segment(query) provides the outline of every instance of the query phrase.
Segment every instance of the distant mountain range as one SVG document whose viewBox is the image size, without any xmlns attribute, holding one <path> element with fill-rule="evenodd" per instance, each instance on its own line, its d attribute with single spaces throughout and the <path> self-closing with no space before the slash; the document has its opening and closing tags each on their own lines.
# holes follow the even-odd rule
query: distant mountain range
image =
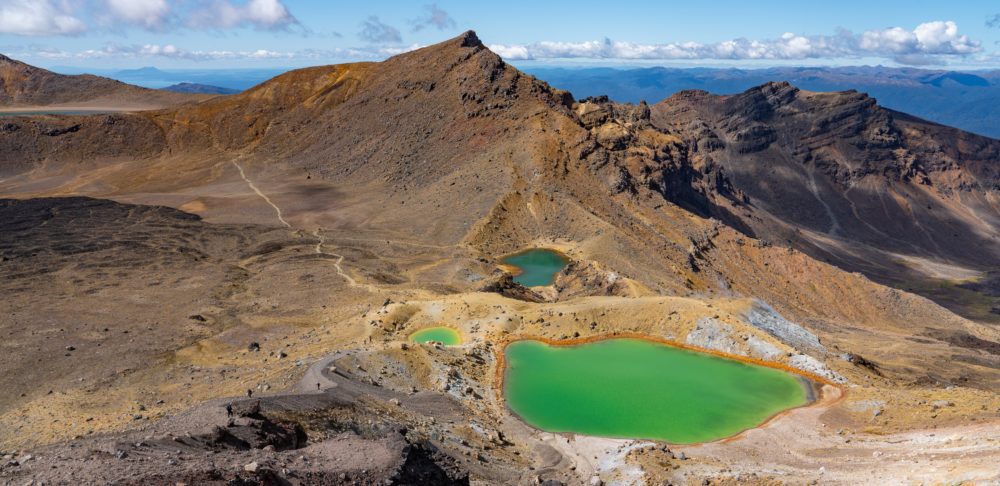
<svg viewBox="0 0 1000 486">
<path fill-rule="evenodd" d="M 191 69 L 165 70 L 150 66 L 135 69 L 115 70 L 102 70 L 86 69 L 75 67 L 58 67 L 53 70 L 63 74 L 80 74 L 84 73 L 93 74 L 110 78 L 127 83 L 148 88 L 165 89 L 180 84 L 202 85 L 221 88 L 235 92 L 240 92 L 287 71 L 283 68 L 251 69 Z M 211 91 L 212 94 L 226 94 L 219 92 Z"/>
<path fill-rule="evenodd" d="M 162 88 L 162 90 L 183 93 L 214 94 L 235 94 L 240 92 L 240 90 L 233 89 L 216 86 L 202 84 L 183 82 Z"/>
<path fill-rule="evenodd" d="M 787 81 L 802 89 L 812 91 L 844 91 L 852 89 L 869 94 L 885 107 L 905 112 L 928 120 L 996 138 L 1000 138 L 1000 81 L 1000 71 L 968 72 L 940 71 L 906 68 L 870 67 L 789 67 L 747 70 L 742 69 L 682 68 L 651 67 L 631 69 L 597 68 L 528 68 L 524 70 L 559 88 L 568 90 L 578 97 L 607 95 L 615 101 L 637 103 L 643 99 L 652 104 L 682 90 L 697 89 L 717 94 L 737 93 L 770 81 Z"/>
</svg>

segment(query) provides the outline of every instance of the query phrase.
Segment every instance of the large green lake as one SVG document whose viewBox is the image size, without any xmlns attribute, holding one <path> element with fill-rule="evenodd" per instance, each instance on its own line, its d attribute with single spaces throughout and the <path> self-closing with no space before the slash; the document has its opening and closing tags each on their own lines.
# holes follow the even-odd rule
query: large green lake
<svg viewBox="0 0 1000 486">
<path fill-rule="evenodd" d="M 608 437 L 661 440 L 681 444 L 711 441 L 731 436 L 760 424 L 781 411 L 807 404 L 806 383 L 791 373 L 637 339 L 611 339 L 597 342 L 570 346 L 553 346 L 534 340 L 515 341 L 506 347 L 505 393 L 508 406 L 527 423 L 542 430 Z"/>
<path fill-rule="evenodd" d="M 568 261 L 565 256 L 555 251 L 546 249 L 533 249 L 511 255 L 503 259 L 503 263 L 517 267 L 522 272 L 514 276 L 514 281 L 528 287 L 552 285 L 555 275 L 566 267 Z"/>
<path fill-rule="evenodd" d="M 440 342 L 445 345 L 456 345 L 461 344 L 461 337 L 457 330 L 449 327 L 440 326 L 427 328 L 417 331 L 410 335 L 410 340 L 417 343 L 436 342 Z"/>
</svg>

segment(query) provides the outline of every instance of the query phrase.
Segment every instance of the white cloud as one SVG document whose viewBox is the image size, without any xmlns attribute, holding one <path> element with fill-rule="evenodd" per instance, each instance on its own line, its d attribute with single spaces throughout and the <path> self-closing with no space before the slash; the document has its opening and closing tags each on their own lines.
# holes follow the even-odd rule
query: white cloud
<svg viewBox="0 0 1000 486">
<path fill-rule="evenodd" d="M 28 51 L 15 55 L 15 57 L 31 57 L 49 60 L 137 59 L 159 58 L 197 62 L 227 60 L 307 60 L 315 62 L 353 60 L 379 60 L 387 57 L 417 49 L 424 46 L 416 44 L 408 46 L 392 46 L 360 48 L 307 49 L 296 51 L 275 51 L 264 49 L 235 51 L 231 50 L 187 50 L 171 44 L 147 44 L 125 45 L 110 43 L 101 48 L 73 52 L 42 46 L 32 46 Z"/>
<path fill-rule="evenodd" d="M 245 4 L 237 4 L 230 0 L 214 0 L 191 13 L 187 20 L 188 26 L 195 28 L 211 28 L 220 29 L 244 26 L 250 26 L 263 30 L 275 30 L 286 29 L 300 22 L 291 14 L 281 0 L 251 0 Z"/>
<path fill-rule="evenodd" d="M 362 28 L 358 35 L 362 40 L 373 44 L 396 43 L 402 43 L 402 38 L 400 32 L 394 27 L 381 22 L 377 16 L 371 16 L 362 23 Z"/>
<path fill-rule="evenodd" d="M 226 50 L 204 51 L 190 51 L 179 48 L 172 44 L 149 44 L 125 46 L 109 44 L 102 49 L 94 49 L 86 50 L 75 53 L 65 53 L 64 57 L 84 59 L 107 58 L 145 58 L 156 57 L 197 61 L 204 61 L 234 59 L 290 59 L 295 57 L 295 53 L 272 51 L 264 49 L 245 51 L 230 51 Z"/>
<path fill-rule="evenodd" d="M 0 34 L 39 36 L 56 35 L 78 35 L 88 30 L 88 21 L 101 28 L 113 30 L 122 25 L 134 25 L 148 30 L 161 31 L 183 26 L 193 29 L 223 29 L 243 27 L 251 27 L 262 30 L 282 30 L 301 25 L 281 0 L 186 0 L 182 1 L 158 0 L 0 0 Z M 90 14 L 85 17 L 77 16 L 75 10 L 89 10 Z"/>
<path fill-rule="evenodd" d="M 86 29 L 86 25 L 76 16 L 69 5 L 63 2 L 55 2 L 48 0 L 3 0 L 0 4 L 0 33 L 31 36 L 66 35 L 75 35 L 83 33 Z"/>
<path fill-rule="evenodd" d="M 965 56 L 982 51 L 980 43 L 958 33 L 957 23 L 950 21 L 935 21 L 921 24 L 911 31 L 898 27 L 869 31 L 856 35 L 845 30 L 831 36 L 805 36 L 787 32 L 776 39 L 761 40 L 736 39 L 710 44 L 687 42 L 660 44 L 642 44 L 609 40 L 571 43 L 546 41 L 525 45 L 492 45 L 488 47 L 503 57 L 512 60 L 576 58 L 597 59 L 650 60 L 784 60 L 884 57 L 906 64 L 920 64 L 949 56 Z"/>
<path fill-rule="evenodd" d="M 167 21 L 171 9 L 166 0 L 104 0 L 108 10 L 115 18 L 150 29 L 162 29 Z"/>
<path fill-rule="evenodd" d="M 956 23 L 952 21 L 936 21 L 921 24 L 913 31 L 918 41 L 922 53 L 937 54 L 968 54 L 978 52 L 980 48 L 980 43 L 971 40 L 965 35 L 958 35 L 958 28 Z"/>
</svg>

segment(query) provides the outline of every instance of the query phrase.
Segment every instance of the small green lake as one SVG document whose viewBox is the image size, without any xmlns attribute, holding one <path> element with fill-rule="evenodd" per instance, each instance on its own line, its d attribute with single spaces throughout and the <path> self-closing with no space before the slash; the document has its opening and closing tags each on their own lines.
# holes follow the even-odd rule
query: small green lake
<svg viewBox="0 0 1000 486">
<path fill-rule="evenodd" d="M 539 429 L 552 432 L 569 432 L 605 437 L 661 440 L 681 444 L 719 440 L 760 425 L 776 413 L 808 403 L 806 385 L 798 376 L 780 370 L 745 363 L 638 339 L 610 339 L 597 342 L 570 346 L 553 346 L 534 340 L 515 341 L 507 346 L 504 389 L 508 406 L 527 423 Z"/>
<path fill-rule="evenodd" d="M 457 330 L 449 327 L 440 326 L 427 328 L 417 331 L 410 335 L 409 339 L 413 342 L 419 343 L 436 342 L 440 342 L 445 345 L 457 345 L 461 344 L 461 337 Z"/>
<path fill-rule="evenodd" d="M 547 249 L 532 249 L 505 257 L 502 262 L 520 269 L 520 273 L 514 276 L 514 281 L 528 287 L 551 285 L 556 274 L 564 269 L 568 263 L 568 259 L 558 252 Z"/>
</svg>

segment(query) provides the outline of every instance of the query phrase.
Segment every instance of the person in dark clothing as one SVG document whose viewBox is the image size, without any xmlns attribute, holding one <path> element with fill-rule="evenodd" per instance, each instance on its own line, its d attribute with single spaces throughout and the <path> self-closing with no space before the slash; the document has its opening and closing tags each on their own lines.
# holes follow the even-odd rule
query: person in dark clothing
<svg viewBox="0 0 1000 486">
<path fill-rule="evenodd" d="M 321 385 L 318 381 L 316 385 L 317 386 L 317 390 L 320 390 L 321 389 Z"/>
<path fill-rule="evenodd" d="M 248 398 L 252 398 L 253 391 L 252 389 L 248 389 L 247 392 L 247 396 Z"/>
<path fill-rule="evenodd" d="M 233 416 L 233 410 L 231 402 L 230 404 L 226 404 L 225 408 L 227 413 L 228 418 Z"/>
</svg>

